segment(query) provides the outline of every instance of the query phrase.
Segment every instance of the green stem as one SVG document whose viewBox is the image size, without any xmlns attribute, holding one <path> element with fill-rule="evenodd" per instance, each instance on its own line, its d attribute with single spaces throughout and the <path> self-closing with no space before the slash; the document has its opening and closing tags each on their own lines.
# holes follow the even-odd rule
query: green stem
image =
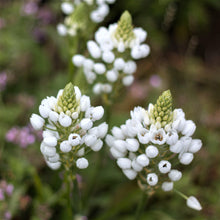
<svg viewBox="0 0 220 220">
<path fill-rule="evenodd" d="M 188 198 L 188 197 L 176 189 L 173 190 L 182 197 L 187 200 Z"/>
<path fill-rule="evenodd" d="M 144 208 L 145 205 L 148 197 L 147 196 L 144 192 L 143 192 L 136 211 L 136 216 L 135 220 L 140 220 L 140 218 L 143 212 Z"/>
<path fill-rule="evenodd" d="M 69 220 L 73 219 L 74 214 L 73 210 L 72 199 L 71 192 L 72 184 L 71 179 L 69 175 L 69 172 L 67 171 L 65 171 L 65 178 L 66 190 L 67 206 L 67 211 L 68 219 L 71 219 Z"/>
</svg>

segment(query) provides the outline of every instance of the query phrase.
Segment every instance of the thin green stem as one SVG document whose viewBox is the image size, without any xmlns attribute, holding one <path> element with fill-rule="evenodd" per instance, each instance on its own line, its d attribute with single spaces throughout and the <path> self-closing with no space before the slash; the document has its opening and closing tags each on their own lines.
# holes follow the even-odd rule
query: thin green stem
<svg viewBox="0 0 220 220">
<path fill-rule="evenodd" d="M 142 213 L 143 213 L 144 207 L 148 198 L 148 196 L 143 192 L 137 208 L 136 213 L 135 220 L 140 220 Z"/>
<path fill-rule="evenodd" d="M 188 197 L 178 190 L 174 188 L 174 191 L 182 197 L 187 200 L 188 198 Z"/>
</svg>

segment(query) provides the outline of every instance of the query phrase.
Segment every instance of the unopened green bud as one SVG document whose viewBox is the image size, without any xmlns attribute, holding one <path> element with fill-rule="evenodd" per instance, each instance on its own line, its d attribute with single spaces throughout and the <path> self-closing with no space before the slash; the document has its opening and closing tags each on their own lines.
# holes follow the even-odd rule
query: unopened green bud
<svg viewBox="0 0 220 220">
<path fill-rule="evenodd" d="M 118 25 L 114 35 L 115 37 L 118 41 L 122 41 L 125 45 L 129 44 L 131 40 L 133 40 L 135 37 L 135 35 L 133 31 L 132 18 L 129 12 L 127 11 L 125 11 L 121 16 L 119 22 L 118 20 Z"/>
<path fill-rule="evenodd" d="M 76 100 L 76 96 L 74 87 L 72 83 L 70 81 L 65 87 L 61 96 L 59 96 L 58 101 L 56 112 L 57 110 L 59 113 L 62 112 L 67 113 L 65 114 L 69 115 L 77 110 L 78 104 Z"/>
<path fill-rule="evenodd" d="M 172 98 L 170 90 L 166 90 L 168 91 L 163 92 L 161 96 L 160 95 L 156 102 L 156 103 L 154 106 L 153 113 L 151 114 L 152 120 L 152 121 L 159 122 L 161 123 L 161 127 L 165 127 L 167 124 L 171 123 L 173 119 L 172 108 Z"/>
</svg>

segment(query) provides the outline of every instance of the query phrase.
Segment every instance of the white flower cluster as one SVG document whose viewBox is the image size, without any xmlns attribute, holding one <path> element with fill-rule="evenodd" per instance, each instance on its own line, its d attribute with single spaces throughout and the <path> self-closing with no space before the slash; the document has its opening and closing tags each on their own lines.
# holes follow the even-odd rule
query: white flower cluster
<svg viewBox="0 0 220 220">
<path fill-rule="evenodd" d="M 102 140 L 105 136 L 109 126 L 104 122 L 97 126 L 94 126 L 95 121 L 99 120 L 103 117 L 104 111 L 103 106 L 91 107 L 89 96 L 81 95 L 79 88 L 69 83 L 64 90 L 59 90 L 57 97 L 51 96 L 43 99 L 39 107 L 40 116 L 36 114 L 32 114 L 30 121 L 35 130 L 39 130 L 43 129 L 43 140 L 41 144 L 40 149 L 45 159 L 48 166 L 53 169 L 57 169 L 61 166 L 62 162 L 64 166 L 69 164 L 74 165 L 74 164 L 80 169 L 88 168 L 88 160 L 83 156 L 91 150 L 98 151 L 102 148 L 103 144 Z"/>
<path fill-rule="evenodd" d="M 109 93 L 113 90 L 114 83 L 119 80 L 121 81 L 124 86 L 128 86 L 132 84 L 134 77 L 133 75 L 136 70 L 136 64 L 134 60 L 146 57 L 150 53 L 150 49 L 148 45 L 143 43 L 146 39 L 148 33 L 141 28 L 133 28 L 130 14 L 126 10 L 122 15 L 119 22 L 111 25 L 107 28 L 101 27 L 96 31 L 95 36 L 95 41 L 91 40 L 87 42 L 87 47 L 90 57 L 91 58 L 87 58 L 82 55 L 78 54 L 73 56 L 72 61 L 74 65 L 78 67 L 82 67 L 87 81 L 90 84 L 94 84 L 93 89 L 94 94 Z"/>
<path fill-rule="evenodd" d="M 182 109 L 170 110 L 170 101 L 166 102 L 166 97 L 170 91 L 165 91 L 158 100 L 156 105 L 149 104 L 148 111 L 141 107 L 135 107 L 133 111 L 130 112 L 131 118 L 126 121 L 127 122 L 119 127 L 112 127 L 112 135 L 106 135 L 106 142 L 110 148 L 110 151 L 113 157 L 117 159 L 117 163 L 127 177 L 132 180 L 137 178 L 145 190 L 154 190 L 160 185 L 164 191 L 172 191 L 174 182 L 180 180 L 182 176 L 182 172 L 176 169 L 176 164 L 180 163 L 186 165 L 190 164 L 192 161 L 195 153 L 199 151 L 202 146 L 201 140 L 197 139 L 192 139 L 191 137 L 195 131 L 196 127 L 193 121 L 185 119 L 185 115 Z M 162 111 L 165 110 L 166 114 Z M 167 123 L 164 122 L 168 119 Z M 172 120 L 168 120 L 169 117 Z"/>
<path fill-rule="evenodd" d="M 61 5 L 61 9 L 63 13 L 67 15 L 67 17 L 64 23 L 65 24 L 58 24 L 57 29 L 58 33 L 62 36 L 68 35 L 75 36 L 76 34 L 77 29 L 80 28 L 78 23 L 77 22 L 73 22 L 69 16 L 74 13 L 80 5 L 81 4 L 87 5 L 86 6 L 87 10 L 86 12 L 89 12 L 89 18 L 92 22 L 97 23 L 99 23 L 103 21 L 105 17 L 109 14 L 110 9 L 108 4 L 112 4 L 117 0 L 79 0 L 71 1 L 65 0 Z M 83 15 L 88 17 L 87 13 Z"/>
</svg>

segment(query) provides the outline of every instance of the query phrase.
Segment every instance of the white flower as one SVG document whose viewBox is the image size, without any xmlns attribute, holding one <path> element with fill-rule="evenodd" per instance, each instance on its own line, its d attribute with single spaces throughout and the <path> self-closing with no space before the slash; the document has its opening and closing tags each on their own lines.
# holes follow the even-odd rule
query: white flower
<svg viewBox="0 0 220 220">
<path fill-rule="evenodd" d="M 41 130 L 43 128 L 45 121 L 43 118 L 36 114 L 32 114 L 30 120 L 30 122 L 32 126 L 35 130 Z"/>
<path fill-rule="evenodd" d="M 110 93 L 112 90 L 112 86 L 111 85 L 106 83 L 107 84 L 102 84 L 101 89 L 104 93 Z"/>
<path fill-rule="evenodd" d="M 133 169 L 137 172 L 139 172 L 143 169 L 143 165 L 142 167 L 139 163 L 138 164 L 136 159 L 135 157 L 132 161 L 132 165 L 131 163 Z"/>
<path fill-rule="evenodd" d="M 108 72 L 107 70 L 106 77 L 109 82 L 115 82 L 118 78 L 118 72 L 115 70 L 109 70 Z"/>
<path fill-rule="evenodd" d="M 125 156 L 126 155 L 114 147 L 111 147 L 110 150 L 111 153 L 114 158 L 120 158 Z"/>
<path fill-rule="evenodd" d="M 64 140 L 66 141 L 61 142 L 60 146 L 60 150 L 65 153 L 70 152 L 72 148 L 72 147 L 69 142 L 70 141 Z"/>
<path fill-rule="evenodd" d="M 97 11 L 93 11 L 90 13 L 90 17 L 93 22 L 98 23 L 102 22 L 104 18 L 103 19 L 103 15 L 102 17 L 101 14 Z"/>
<path fill-rule="evenodd" d="M 140 46 L 138 45 L 136 46 L 134 46 L 131 51 L 131 57 L 135 59 L 140 59 L 142 56 L 141 49 L 140 51 Z"/>
<path fill-rule="evenodd" d="M 161 145 L 165 143 L 166 141 L 166 134 L 164 130 L 165 129 L 160 128 L 162 129 L 151 131 L 151 141 L 152 143 Z"/>
<path fill-rule="evenodd" d="M 78 160 L 77 158 L 76 165 L 79 169 L 83 169 L 87 168 L 89 164 L 87 159 L 85 158 L 79 158 Z"/>
<path fill-rule="evenodd" d="M 85 130 L 89 130 L 93 125 L 93 123 L 89 118 L 85 118 L 83 119 L 82 119 L 80 123 L 80 127 Z"/>
<path fill-rule="evenodd" d="M 117 48 L 118 52 L 123 53 L 125 50 L 126 49 L 123 41 L 120 41 L 117 46 Z"/>
<path fill-rule="evenodd" d="M 183 174 L 179 171 L 174 169 L 170 171 L 168 175 L 171 181 L 177 181 L 181 179 L 182 175 Z"/>
<path fill-rule="evenodd" d="M 52 163 L 54 163 L 58 162 L 60 158 L 59 154 L 56 153 L 54 156 L 50 157 L 48 157 L 48 161 Z"/>
<path fill-rule="evenodd" d="M 63 2 L 61 5 L 61 9 L 63 12 L 63 13 L 67 14 L 67 15 L 72 13 L 74 10 L 74 8 L 72 4 L 68 2 Z"/>
<path fill-rule="evenodd" d="M 146 44 L 144 44 L 140 45 L 140 49 L 139 47 L 141 54 L 141 58 L 143 58 L 149 55 L 150 51 L 150 47 Z"/>
<path fill-rule="evenodd" d="M 158 168 L 160 172 L 164 174 L 169 172 L 171 169 L 171 163 L 170 162 L 165 160 L 161 160 L 158 165 Z"/>
<path fill-rule="evenodd" d="M 44 155 L 50 157 L 57 155 L 56 154 L 56 148 L 54 147 L 47 146 L 45 145 L 42 150 Z"/>
<path fill-rule="evenodd" d="M 59 122 L 61 126 L 65 127 L 69 127 L 71 125 L 72 121 L 70 117 L 62 112 L 61 113 L 59 116 Z"/>
<path fill-rule="evenodd" d="M 137 172 L 131 169 L 124 169 L 122 170 L 126 177 L 131 180 L 135 179 L 137 175 Z"/>
<path fill-rule="evenodd" d="M 118 166 L 122 169 L 130 169 L 131 167 L 131 160 L 127 158 L 119 158 L 117 161 Z"/>
<path fill-rule="evenodd" d="M 186 121 L 184 118 L 181 118 L 176 120 L 172 123 L 172 127 L 173 129 L 179 131 L 177 132 L 181 132 L 183 129 L 185 125 Z"/>
<path fill-rule="evenodd" d="M 178 139 L 178 135 L 176 131 L 171 130 L 171 131 L 168 132 L 167 135 L 166 143 L 169 145 L 173 145 L 177 143 Z"/>
<path fill-rule="evenodd" d="M 94 62 L 90 59 L 85 59 L 83 63 L 83 66 L 85 70 L 92 70 L 94 65 Z"/>
<path fill-rule="evenodd" d="M 147 176 L 147 181 L 149 185 L 154 186 L 158 183 L 158 176 L 154 173 L 149 173 Z"/>
<path fill-rule="evenodd" d="M 89 135 L 89 134 L 85 136 L 85 140 L 84 141 L 87 146 L 91 146 L 94 145 L 97 140 L 97 136 L 92 134 Z"/>
<path fill-rule="evenodd" d="M 132 74 L 136 71 L 137 67 L 136 63 L 134 61 L 130 60 L 131 61 L 126 62 L 124 67 L 123 72 L 127 74 Z"/>
<path fill-rule="evenodd" d="M 199 139 L 193 139 L 190 144 L 189 148 L 188 149 L 189 152 L 194 153 L 198 152 L 201 148 L 202 146 L 202 141 Z"/>
<path fill-rule="evenodd" d="M 94 107 L 92 110 L 92 117 L 93 121 L 99 120 L 103 117 L 104 113 L 104 108 L 101 106 L 96 106 L 98 107 Z"/>
<path fill-rule="evenodd" d="M 125 137 L 121 129 L 115 126 L 114 126 L 111 131 L 114 137 L 118 139 L 124 139 Z"/>
<path fill-rule="evenodd" d="M 61 164 L 61 162 L 58 162 L 60 161 L 53 163 L 48 161 L 46 162 L 49 167 L 54 170 L 56 170 L 60 168 Z"/>
<path fill-rule="evenodd" d="M 98 137 L 100 138 L 104 138 L 106 135 L 108 131 L 108 124 L 105 122 L 104 122 L 97 127 L 98 129 Z"/>
<path fill-rule="evenodd" d="M 56 123 L 57 122 L 59 118 L 59 114 L 57 112 L 51 111 L 50 110 L 49 117 L 49 118 L 51 121 Z"/>
<path fill-rule="evenodd" d="M 76 54 L 78 55 L 74 55 L 72 58 L 72 61 L 75 66 L 80 67 L 82 66 L 85 60 L 84 56 L 83 56 L 79 54 Z"/>
<path fill-rule="evenodd" d="M 102 84 L 100 83 L 99 83 L 95 84 L 95 86 L 93 88 L 93 90 L 94 94 L 98 94 L 97 95 L 101 93 L 102 89 Z"/>
<path fill-rule="evenodd" d="M 162 187 L 162 190 L 165 191 L 171 191 L 173 188 L 173 182 L 164 182 L 161 187 Z"/>
<path fill-rule="evenodd" d="M 131 75 L 123 77 L 122 81 L 123 85 L 128 86 L 129 86 L 133 83 L 134 79 L 135 78 Z"/>
<path fill-rule="evenodd" d="M 102 148 L 103 144 L 103 141 L 99 139 L 95 142 L 96 143 L 92 145 L 91 148 L 93 151 L 98 151 Z"/>
<path fill-rule="evenodd" d="M 186 152 L 188 153 L 183 153 L 179 158 L 180 163 L 185 164 L 183 165 L 187 165 L 191 163 L 194 157 L 192 153 L 190 153 Z"/>
<path fill-rule="evenodd" d="M 89 52 L 93 58 L 97 59 L 101 57 L 101 51 L 98 45 L 93 41 L 91 40 L 87 42 L 87 47 Z"/>
<path fill-rule="evenodd" d="M 88 110 L 87 109 L 91 106 L 90 102 L 90 98 L 88 96 L 84 95 L 83 95 L 80 100 L 80 111 L 84 112 Z"/>
<path fill-rule="evenodd" d="M 139 142 L 135 139 L 131 138 L 127 138 L 126 141 L 126 145 L 128 150 L 132 152 L 136 152 L 139 148 Z"/>
<path fill-rule="evenodd" d="M 71 146 L 76 146 L 80 144 L 81 140 L 81 139 L 80 135 L 76 133 L 71 133 L 73 134 L 70 134 L 68 138 L 68 142 L 69 142 Z"/>
<path fill-rule="evenodd" d="M 170 146 L 170 151 L 174 153 L 180 153 L 182 149 L 182 142 L 181 141 L 177 141 L 177 143 L 173 145 Z"/>
<path fill-rule="evenodd" d="M 55 147 L 57 144 L 57 138 L 52 136 L 51 137 L 47 137 L 43 139 L 43 141 L 47 146 L 51 147 Z"/>
<path fill-rule="evenodd" d="M 138 139 L 140 143 L 145 144 L 149 143 L 151 137 L 149 131 L 146 129 L 144 129 L 140 132 L 139 132 L 137 136 L 138 136 Z"/>
<path fill-rule="evenodd" d="M 187 202 L 187 206 L 191 208 L 199 211 L 202 210 L 202 207 L 198 200 L 193 196 L 189 196 L 191 197 L 188 197 Z"/>
<path fill-rule="evenodd" d="M 40 115 L 44 118 L 48 118 L 49 114 L 51 110 L 46 106 L 42 105 L 39 106 L 39 111 Z"/>
<path fill-rule="evenodd" d="M 134 30 L 134 33 L 139 40 L 140 44 L 141 43 L 145 41 L 147 36 L 147 32 L 141 28 L 134 28 L 133 32 Z"/>
<path fill-rule="evenodd" d="M 141 155 L 137 156 L 137 160 L 136 158 L 137 163 L 144 167 L 149 165 L 149 161 L 148 157 L 144 154 L 139 154 Z"/>
<path fill-rule="evenodd" d="M 66 26 L 62 24 L 58 24 L 57 27 L 57 31 L 60 36 L 66 36 L 67 34 L 67 30 Z"/>
<path fill-rule="evenodd" d="M 145 152 L 148 158 L 154 158 L 158 155 L 159 151 L 158 151 L 157 147 L 153 146 L 154 145 L 150 145 L 146 148 Z"/>
<path fill-rule="evenodd" d="M 119 151 L 123 153 L 126 153 L 127 151 L 127 145 L 125 141 L 121 140 L 114 140 L 113 144 L 115 145 L 113 145 L 114 147 L 115 148 Z"/>
<path fill-rule="evenodd" d="M 101 16 L 104 18 L 109 12 L 109 6 L 106 4 L 100 4 L 98 8 L 97 7 L 97 11 L 100 15 Z"/>
<path fill-rule="evenodd" d="M 123 70 L 125 66 L 125 61 L 121 58 L 116 58 L 114 62 L 114 68 L 117 70 Z"/>
<path fill-rule="evenodd" d="M 114 61 L 115 57 L 114 53 L 110 51 L 104 51 L 102 55 L 102 58 L 104 62 L 108 63 L 112 63 Z"/>
<path fill-rule="evenodd" d="M 100 75 L 105 73 L 106 69 L 105 65 L 102 63 L 98 63 L 94 64 L 94 69 L 97 74 L 101 74 Z"/>
<path fill-rule="evenodd" d="M 195 131 L 196 127 L 195 123 L 193 121 L 189 120 L 187 120 L 184 127 L 182 131 L 182 134 L 186 136 L 192 136 Z"/>
</svg>

